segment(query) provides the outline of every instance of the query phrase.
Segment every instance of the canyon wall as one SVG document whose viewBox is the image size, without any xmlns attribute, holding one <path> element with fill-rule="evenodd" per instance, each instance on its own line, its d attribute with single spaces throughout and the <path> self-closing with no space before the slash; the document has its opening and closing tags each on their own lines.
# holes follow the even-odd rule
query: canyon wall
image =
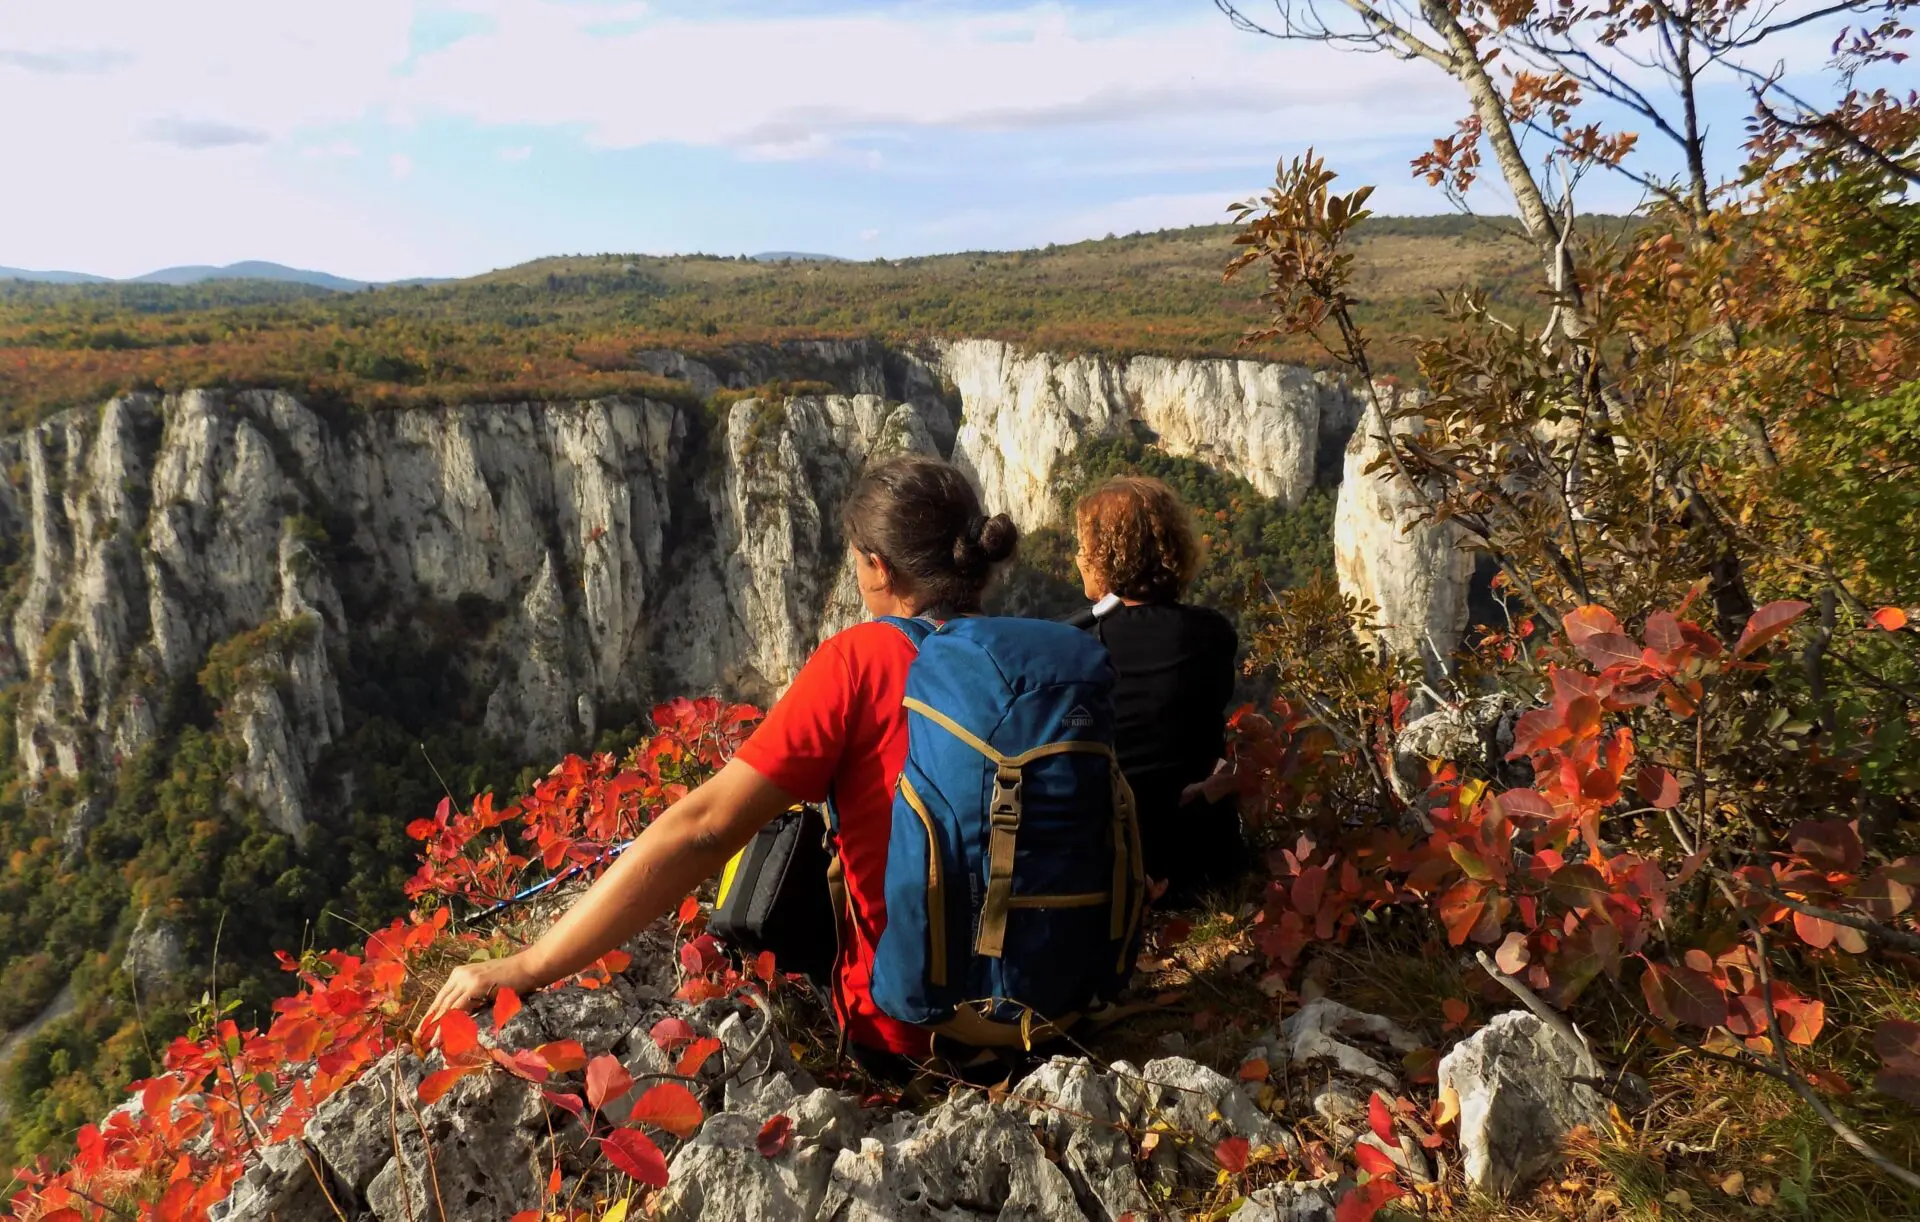
<svg viewBox="0 0 1920 1222">
<path fill-rule="evenodd" d="M 606 711 L 710 689 L 766 701 L 779 690 L 821 637 L 856 620 L 859 608 L 838 527 L 838 505 L 867 460 L 901 450 L 947 454 L 976 477 L 987 503 L 1029 528 L 1056 522 L 1062 465 L 1084 441 L 1143 425 L 1166 451 L 1210 463 L 1289 503 L 1337 474 L 1359 415 L 1359 400 L 1341 383 L 1300 369 L 1245 361 L 1111 360 L 1031 354 L 988 340 L 930 343 L 906 352 L 854 341 L 743 350 L 725 367 L 657 351 L 642 358 L 698 394 L 780 378 L 825 382 L 847 393 L 734 403 L 724 411 L 644 399 L 327 412 L 280 392 L 141 394 L 70 412 L 0 441 L 12 478 L 0 491 L 0 531 L 13 540 L 11 610 L 0 646 L 0 678 L 25 683 L 16 720 L 17 746 L 29 778 L 110 769 L 159 735 L 170 699 L 197 681 L 246 755 L 235 781 L 275 826 L 295 834 L 329 805 L 314 764 L 341 732 L 341 665 L 356 643 L 393 632 L 448 643 L 486 731 L 535 759 L 590 741 Z M 1346 457 L 1341 568 L 1406 629 L 1396 648 L 1446 633 L 1466 595 L 1446 546 L 1404 527 L 1404 506 Z M 70 839 L 86 834 L 84 802 L 66 830 Z"/>
</svg>

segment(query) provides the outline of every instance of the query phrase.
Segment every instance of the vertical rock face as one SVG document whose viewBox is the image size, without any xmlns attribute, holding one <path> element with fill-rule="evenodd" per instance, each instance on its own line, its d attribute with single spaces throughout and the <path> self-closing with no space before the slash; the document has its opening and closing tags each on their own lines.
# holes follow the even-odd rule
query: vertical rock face
<svg viewBox="0 0 1920 1222">
<path fill-rule="evenodd" d="M 1430 681 L 1436 679 L 1465 631 L 1474 555 L 1460 547 L 1459 530 L 1448 523 L 1418 520 L 1424 504 L 1419 491 L 1398 475 L 1391 462 L 1373 469 L 1386 455 L 1385 441 L 1370 415 L 1356 428 L 1347 446 L 1344 476 L 1335 512 L 1335 563 L 1342 591 L 1376 606 L 1381 638 L 1395 655 L 1424 660 Z M 1396 420 L 1396 434 L 1417 427 L 1413 420 Z"/>
<path fill-rule="evenodd" d="M 745 348 L 712 365 L 671 351 L 636 358 L 698 391 L 783 380 L 824 382 L 854 393 L 735 402 L 724 414 L 639 398 L 324 414 L 282 392 L 131 394 L 0 439 L 13 479 L 0 483 L 0 528 L 18 576 L 0 655 L 0 681 L 25 680 L 15 727 L 28 777 L 111 769 L 162 734 L 179 694 L 204 686 L 230 739 L 245 750 L 234 784 L 274 826 L 296 835 L 332 801 L 315 767 L 344 731 L 341 677 L 368 642 L 392 635 L 449 653 L 480 727 L 531 759 L 590 742 L 603 715 L 668 695 L 718 689 L 765 701 L 779 692 L 818 641 L 860 615 L 838 514 L 846 493 L 867 461 L 901 451 L 947 454 L 978 479 L 985 503 L 1029 529 L 1054 523 L 1059 483 L 1079 446 L 1138 422 L 1170 453 L 1197 457 L 1289 502 L 1329 476 L 1327 455 L 1346 448 L 1338 546 L 1343 583 L 1381 605 L 1395 649 L 1450 648 L 1464 615 L 1465 559 L 1441 527 L 1400 531 L 1411 509 L 1403 490 L 1364 472 L 1371 454 L 1354 396 L 1332 378 L 1255 361 L 1063 358 L 984 341 L 937 342 L 902 351 L 850 340 Z M 86 811 L 76 811 L 68 842 L 85 835 Z"/>
<path fill-rule="evenodd" d="M 727 460 L 722 466 L 714 510 L 722 605 L 731 641 L 713 641 L 714 672 L 698 686 L 720 683 L 765 700 L 782 688 L 819 640 L 857 622 L 863 613 L 839 519 L 840 508 L 866 463 L 895 454 L 937 452 L 929 425 L 920 409 L 908 404 L 891 405 L 876 395 L 847 398 L 797 398 L 779 402 L 748 400 L 733 405 L 727 423 Z M 684 600 L 690 604 L 707 601 L 695 593 Z"/>
<path fill-rule="evenodd" d="M 604 707 L 721 686 L 767 696 L 783 684 L 821 635 L 851 621 L 856 612 L 836 510 L 863 463 L 878 453 L 932 449 L 939 420 L 872 396 L 738 403 L 715 437 L 694 437 L 698 417 L 666 403 L 625 400 L 396 411 L 329 422 L 284 393 L 189 394 L 128 397 L 54 419 L 17 439 L 27 478 L 18 498 L 32 553 L 8 636 L 30 682 L 18 720 L 18 746 L 31 777 L 113 766 L 155 738 L 172 690 L 205 677 L 223 725 L 246 754 L 234 783 L 276 828 L 297 835 L 313 816 L 312 768 L 343 730 L 337 662 L 357 641 L 389 632 L 444 637 L 453 621 L 476 633 L 456 651 L 470 686 L 484 693 L 483 728 L 533 758 L 586 741 Z"/>
<path fill-rule="evenodd" d="M 939 375 L 955 387 L 965 407 L 953 457 L 975 474 L 986 502 L 1027 526 L 1049 525 L 1057 515 L 1055 480 L 1062 463 L 1086 440 L 1113 434 L 1131 420 L 1147 426 L 1169 454 L 1199 459 L 1247 480 L 1265 494 L 1293 504 L 1314 484 L 1324 435 L 1350 432 L 1357 412 L 1351 393 L 1336 381 L 1296 367 L 1227 360 L 1178 361 L 1144 356 L 1121 363 L 1099 358 L 1024 354 L 1000 342 L 971 340 L 942 345 L 936 356 Z"/>
</svg>

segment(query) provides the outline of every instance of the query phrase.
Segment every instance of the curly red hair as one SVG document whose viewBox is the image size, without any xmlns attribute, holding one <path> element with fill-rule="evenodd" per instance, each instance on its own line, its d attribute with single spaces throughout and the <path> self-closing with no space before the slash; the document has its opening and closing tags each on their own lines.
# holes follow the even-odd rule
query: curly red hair
<svg viewBox="0 0 1920 1222">
<path fill-rule="evenodd" d="M 1083 564 L 1090 566 L 1097 581 L 1119 597 L 1145 602 L 1173 602 L 1186 590 L 1198 566 L 1199 550 L 1188 508 L 1165 482 L 1146 476 L 1120 476 L 1109 479 L 1079 500 L 1075 512 Z"/>
</svg>

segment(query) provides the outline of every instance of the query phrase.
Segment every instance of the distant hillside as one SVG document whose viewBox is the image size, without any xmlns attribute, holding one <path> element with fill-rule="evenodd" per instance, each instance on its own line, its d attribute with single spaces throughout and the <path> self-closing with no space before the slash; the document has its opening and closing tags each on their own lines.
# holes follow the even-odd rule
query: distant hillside
<svg viewBox="0 0 1920 1222">
<path fill-rule="evenodd" d="M 175 285 L 180 286 L 196 284 L 211 280 L 246 279 L 298 283 L 339 291 L 350 292 L 367 288 L 370 282 L 350 280 L 323 272 L 291 268 L 276 263 L 261 261 L 245 261 L 223 267 L 205 266 L 186 266 L 166 268 L 133 278 L 126 283 Z"/>
<path fill-rule="evenodd" d="M 1226 284 L 1221 274 L 1234 252 L 1230 226 L 1208 226 L 1007 252 L 968 252 L 897 260 L 764 262 L 749 257 L 608 255 L 543 259 L 464 280 L 338 293 L 297 278 L 202 279 L 186 285 L 107 283 L 60 285 L 0 281 L 0 413 L 15 421 L 133 387 L 275 384 L 362 406 L 663 391 L 660 380 L 640 367 L 635 352 L 667 346 L 725 359 L 739 345 L 818 337 L 872 338 L 898 343 L 939 336 L 993 338 L 1061 353 L 1239 355 L 1325 364 L 1329 357 L 1308 337 L 1246 347 L 1241 338 L 1263 318 L 1258 274 Z M 1449 216 L 1375 219 L 1362 226 L 1355 243 L 1357 314 L 1374 335 L 1377 370 L 1411 375 L 1415 340 L 1442 325 L 1434 310 L 1442 291 L 1477 287 L 1502 316 L 1530 326 L 1544 318 L 1530 247 L 1510 220 Z M 1594 218 L 1595 229 L 1618 232 L 1618 219 Z"/>
<path fill-rule="evenodd" d="M 63 271 L 38 271 L 0 266 L 0 280 L 11 280 L 37 282 L 56 284 L 81 284 L 106 282 L 106 278 L 82 273 Z"/>
<path fill-rule="evenodd" d="M 826 254 L 780 251 L 758 253 L 750 257 L 753 261 L 766 263 L 779 262 L 847 262 L 851 261 L 839 256 Z"/>
<path fill-rule="evenodd" d="M 0 279 L 51 284 L 145 284 L 175 286 L 188 286 L 217 281 L 251 280 L 304 285 L 336 292 L 353 292 L 387 283 L 395 287 L 443 283 L 439 278 L 419 278 L 390 282 L 371 282 L 344 278 L 325 272 L 294 268 L 266 261 L 245 261 L 225 266 L 193 265 L 165 268 L 139 276 L 120 280 L 83 273 L 60 271 L 38 271 L 0 267 Z M 825 259 L 831 256 L 793 256 Z"/>
</svg>

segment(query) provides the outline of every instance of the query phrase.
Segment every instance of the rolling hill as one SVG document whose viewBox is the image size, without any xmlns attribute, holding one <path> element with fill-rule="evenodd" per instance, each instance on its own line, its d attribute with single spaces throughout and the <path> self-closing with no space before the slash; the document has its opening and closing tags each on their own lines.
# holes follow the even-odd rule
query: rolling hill
<svg viewBox="0 0 1920 1222">
<path fill-rule="evenodd" d="M 1233 228 L 1209 226 L 1008 252 L 964 252 L 899 260 L 766 262 L 750 257 L 605 255 L 548 258 L 462 280 L 334 293 L 307 273 L 162 283 L 32 284 L 0 281 L 0 407 L 11 422 L 136 386 L 277 385 L 363 406 L 674 391 L 634 359 L 637 350 L 670 347 L 724 359 L 737 346 L 806 338 L 874 338 L 898 343 L 939 336 L 991 338 L 1063 353 L 1257 356 L 1324 364 L 1328 356 L 1308 337 L 1247 347 L 1241 339 L 1263 316 L 1258 275 L 1223 283 Z M 1371 219 L 1356 238 L 1357 314 L 1375 335 L 1378 370 L 1411 373 L 1415 338 L 1441 325 L 1434 308 L 1446 289 L 1482 288 L 1493 307 L 1519 322 L 1545 316 L 1529 275 L 1533 256 L 1510 220 L 1449 217 Z M 170 278 L 197 277 L 210 269 L 173 269 Z"/>
</svg>

